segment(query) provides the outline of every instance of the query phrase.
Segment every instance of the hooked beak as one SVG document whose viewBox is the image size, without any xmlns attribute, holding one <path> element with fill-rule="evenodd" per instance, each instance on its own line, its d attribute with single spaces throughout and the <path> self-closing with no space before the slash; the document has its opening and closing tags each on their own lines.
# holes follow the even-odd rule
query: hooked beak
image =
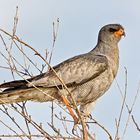
<svg viewBox="0 0 140 140">
<path fill-rule="evenodd" d="M 114 32 L 114 35 L 117 37 L 125 36 L 125 32 L 124 29 L 120 28 L 120 29 Z"/>
</svg>

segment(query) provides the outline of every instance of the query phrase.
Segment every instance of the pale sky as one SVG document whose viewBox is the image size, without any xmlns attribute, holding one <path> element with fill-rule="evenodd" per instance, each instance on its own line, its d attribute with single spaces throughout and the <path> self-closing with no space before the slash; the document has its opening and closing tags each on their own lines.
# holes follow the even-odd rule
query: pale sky
<svg viewBox="0 0 140 140">
<path fill-rule="evenodd" d="M 52 22 L 59 18 L 60 20 L 58 36 L 53 55 L 52 61 L 52 65 L 55 65 L 75 55 L 90 51 L 96 44 L 98 32 L 101 27 L 106 24 L 111 23 L 119 23 L 123 25 L 126 33 L 126 37 L 122 39 L 119 44 L 120 54 L 120 66 L 119 71 L 116 78 L 122 90 L 124 90 L 125 72 L 124 66 L 126 67 L 128 72 L 127 98 L 127 102 L 130 106 L 132 104 L 134 96 L 136 92 L 140 78 L 140 38 L 139 34 L 140 28 L 140 0 L 134 0 L 133 1 L 127 0 L 119 0 L 115 1 L 109 0 L 104 1 L 100 0 L 76 0 L 78 1 L 72 0 L 68 1 L 64 0 L 29 0 L 31 1 L 25 0 L 24 1 L 18 0 L 0 0 L 0 28 L 10 32 L 12 31 L 13 23 L 13 19 L 16 10 L 16 6 L 20 7 L 18 13 L 19 21 L 17 31 L 17 35 L 23 40 L 39 51 L 43 56 L 45 53 L 45 49 L 51 50 L 52 42 Z M 109 91 L 98 101 L 95 109 L 92 113 L 93 117 L 94 117 L 107 127 L 114 135 L 115 132 L 115 118 L 119 119 L 118 118 L 121 105 L 121 97 L 117 86 L 115 80 Z M 36 115 L 45 116 L 50 115 L 46 112 L 49 110 L 49 105 L 45 103 L 41 104 L 35 103 L 31 103 L 30 108 L 31 112 Z M 140 135 L 133 124 L 134 123 L 130 123 L 124 140 L 129 140 L 133 139 L 137 140 L 140 139 Z M 12 80 L 12 77 L 9 71 L 0 68 L 0 82 Z M 133 113 L 140 127 L 140 113 L 139 109 L 140 103 L 140 97 L 138 97 L 137 102 L 134 108 Z M 121 125 L 122 131 L 128 114 L 125 110 L 123 118 L 123 122 Z M 98 140 L 104 139 L 104 134 L 100 134 L 101 129 L 96 132 Z M 3 59 L 1 60 L 0 65 L 4 65 L 5 63 Z M 32 68 L 32 73 L 35 75 L 37 71 Z M 8 130 L 0 130 L 0 134 L 4 132 Z M 45 122 L 44 117 L 39 117 Z M 121 129 L 120 134 L 121 136 Z"/>
</svg>

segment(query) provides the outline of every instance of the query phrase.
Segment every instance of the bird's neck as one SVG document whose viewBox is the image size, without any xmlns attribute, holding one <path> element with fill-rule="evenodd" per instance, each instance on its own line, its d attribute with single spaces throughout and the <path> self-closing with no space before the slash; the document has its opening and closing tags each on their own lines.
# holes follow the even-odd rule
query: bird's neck
<svg viewBox="0 0 140 140">
<path fill-rule="evenodd" d="M 97 43 L 96 47 L 92 50 L 91 49 L 91 53 L 95 53 L 98 54 L 98 53 L 112 57 L 115 55 L 119 55 L 118 43 L 114 43 L 114 44 L 102 41 L 101 41 Z"/>
<path fill-rule="evenodd" d="M 119 63 L 119 52 L 118 45 L 117 43 L 112 45 L 111 43 L 111 45 L 104 42 L 101 42 L 96 45 L 99 47 L 95 47 L 92 51 L 91 49 L 91 53 L 96 54 L 97 56 L 97 54 L 106 56 L 108 59 L 112 68 L 114 75 L 115 78 L 118 69 Z"/>
</svg>

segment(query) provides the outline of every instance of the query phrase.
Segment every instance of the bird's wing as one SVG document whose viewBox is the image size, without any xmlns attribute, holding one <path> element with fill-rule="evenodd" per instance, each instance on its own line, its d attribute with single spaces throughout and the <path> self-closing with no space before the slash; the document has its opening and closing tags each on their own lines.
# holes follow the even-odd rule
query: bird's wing
<svg viewBox="0 0 140 140">
<path fill-rule="evenodd" d="M 85 55 L 80 55 L 67 60 L 54 67 L 54 69 L 59 77 L 60 77 L 67 86 L 82 84 L 98 76 L 105 71 L 108 67 L 108 58 L 107 60 L 106 56 L 100 55 L 94 55 L 94 56 L 87 54 L 83 54 Z M 56 76 L 52 70 L 51 70 L 44 74 L 40 75 L 36 77 L 34 77 L 28 85 L 28 87 L 32 87 L 34 84 L 35 86 L 48 87 L 61 86 L 62 84 L 58 78 Z"/>
</svg>

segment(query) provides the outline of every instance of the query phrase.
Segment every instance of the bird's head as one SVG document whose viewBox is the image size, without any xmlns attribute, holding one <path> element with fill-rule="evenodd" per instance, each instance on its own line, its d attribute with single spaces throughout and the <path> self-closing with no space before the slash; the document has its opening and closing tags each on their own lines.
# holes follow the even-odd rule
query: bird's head
<svg viewBox="0 0 140 140">
<path fill-rule="evenodd" d="M 104 26 L 103 26 L 99 32 L 99 34 L 98 41 L 102 41 L 108 44 L 111 44 L 109 43 L 114 44 L 115 44 L 119 42 L 122 36 L 125 36 L 125 32 L 123 27 L 119 24 L 109 24 Z"/>
</svg>

